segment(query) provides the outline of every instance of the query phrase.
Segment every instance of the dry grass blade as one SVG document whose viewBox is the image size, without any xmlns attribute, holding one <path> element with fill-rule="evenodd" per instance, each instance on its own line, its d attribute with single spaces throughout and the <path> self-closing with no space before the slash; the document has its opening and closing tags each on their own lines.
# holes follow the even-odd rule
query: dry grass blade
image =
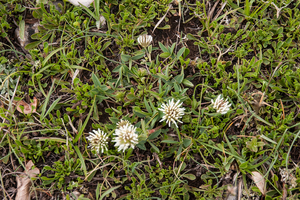
<svg viewBox="0 0 300 200">
<path fill-rule="evenodd" d="M 262 174 L 256 171 L 255 171 L 253 172 L 252 173 L 252 178 L 258 188 L 262 194 L 264 197 L 266 193 L 265 187 L 266 183 L 264 178 Z"/>
<path fill-rule="evenodd" d="M 154 28 L 152 32 L 152 34 L 155 30 L 160 24 L 164 19 L 169 11 L 172 7 L 172 5 L 170 4 L 168 9 L 164 16 L 158 21 Z"/>
<path fill-rule="evenodd" d="M 27 175 L 21 175 L 20 177 L 16 177 L 18 189 L 17 190 L 17 194 L 15 200 L 30 200 L 30 194 L 29 189 L 31 185 L 31 178 L 36 177 L 40 172 L 41 171 L 37 168 L 35 167 L 33 170 L 32 168 L 34 165 L 32 161 L 31 160 L 26 164 L 25 169 L 25 174 Z"/>
</svg>

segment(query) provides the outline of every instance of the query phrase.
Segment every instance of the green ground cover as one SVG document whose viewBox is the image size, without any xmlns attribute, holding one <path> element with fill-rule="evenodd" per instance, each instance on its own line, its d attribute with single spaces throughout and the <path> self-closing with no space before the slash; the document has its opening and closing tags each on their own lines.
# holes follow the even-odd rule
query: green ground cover
<svg viewBox="0 0 300 200">
<path fill-rule="evenodd" d="M 177 199 L 299 199 L 300 123 L 300 2 L 289 0 L 250 1 L 218 0 L 213 1 L 177 0 L 97 0 L 88 6 L 75 6 L 67 1 L 46 1 L 0 0 L 0 199 L 14 199 L 20 195 L 20 182 L 27 180 L 31 199 Z"/>
</svg>

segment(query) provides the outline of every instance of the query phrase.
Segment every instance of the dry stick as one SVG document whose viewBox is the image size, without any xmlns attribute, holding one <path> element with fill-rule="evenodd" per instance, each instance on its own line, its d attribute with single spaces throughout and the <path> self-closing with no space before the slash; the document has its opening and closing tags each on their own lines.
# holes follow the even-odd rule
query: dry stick
<svg viewBox="0 0 300 200">
<path fill-rule="evenodd" d="M 283 113 L 282 118 L 285 119 L 285 115 L 284 108 L 281 98 L 280 100 L 281 105 L 283 112 L 282 110 Z"/>
<path fill-rule="evenodd" d="M 216 8 L 216 7 L 220 0 L 217 1 L 217 3 L 216 1 L 214 5 L 208 14 L 207 18 L 210 19 L 212 18 L 212 15 Z"/>
<path fill-rule="evenodd" d="M 227 3 L 227 2 L 226 0 L 223 4 L 222 2 L 221 8 L 213 19 L 212 18 L 213 21 L 217 19 L 220 14 L 223 10 Z M 226 16 L 226 15 L 225 14 L 225 16 Z"/>
<path fill-rule="evenodd" d="M 276 11 L 276 17 L 279 18 L 280 13 L 282 9 L 288 6 L 289 6 L 290 3 L 282 7 L 278 8 L 278 6 L 273 2 L 270 3 L 275 7 Z M 270 2 L 266 1 L 268 2 L 262 1 L 263 3 L 267 4 Z"/>
<path fill-rule="evenodd" d="M 172 7 L 171 3 L 170 5 L 169 3 L 169 7 L 165 14 L 157 23 L 154 28 L 152 32 L 152 34 L 155 30 L 160 24 L 164 19 L 169 11 Z"/>
<path fill-rule="evenodd" d="M 100 195 L 102 193 L 102 189 L 105 181 L 106 182 L 107 182 L 111 189 L 111 187 L 112 187 L 109 181 L 109 177 L 108 176 L 110 173 L 118 163 L 119 163 L 122 161 L 118 162 L 114 165 L 113 165 L 104 178 L 104 175 L 103 177 L 103 181 L 101 185 L 100 191 Z"/>
<path fill-rule="evenodd" d="M 220 49 L 217 45 L 215 45 L 217 48 L 219 52 L 220 53 L 218 57 L 217 62 L 219 62 L 220 58 L 224 55 L 229 51 L 230 51 L 230 50 L 232 46 L 232 44 L 223 54 Z"/>
<path fill-rule="evenodd" d="M 73 125 L 69 115 L 68 114 L 69 123 L 68 123 L 71 127 L 75 135 L 76 134 L 79 132 L 77 130 Z"/>
</svg>

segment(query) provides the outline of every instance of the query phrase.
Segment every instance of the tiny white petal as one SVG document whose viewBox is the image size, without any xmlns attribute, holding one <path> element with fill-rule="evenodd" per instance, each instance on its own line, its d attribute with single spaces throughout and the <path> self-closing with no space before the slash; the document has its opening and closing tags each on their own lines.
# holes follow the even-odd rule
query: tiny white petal
<svg viewBox="0 0 300 200">
<path fill-rule="evenodd" d="M 157 109 L 161 111 L 165 114 L 164 115 L 160 121 L 161 122 L 165 120 L 166 120 L 166 122 L 171 128 L 171 122 L 175 124 L 176 127 L 178 127 L 177 124 L 177 122 L 183 123 L 179 120 L 184 114 L 184 112 L 185 108 L 180 108 L 181 104 L 182 106 L 182 101 L 181 103 L 179 99 L 176 103 L 174 103 L 174 99 L 172 99 L 166 104 L 163 103 L 161 106 L 162 107 Z"/>
<path fill-rule="evenodd" d="M 231 103 L 230 105 L 228 101 L 223 99 L 223 97 L 222 99 L 220 94 L 216 99 L 215 101 L 211 100 L 211 102 L 213 106 L 214 109 L 216 109 L 217 113 L 224 114 L 226 114 L 230 109 Z"/>
<path fill-rule="evenodd" d="M 97 130 L 93 130 L 94 133 L 90 132 L 88 137 L 86 138 L 89 140 L 90 144 L 88 147 L 95 151 L 99 154 L 100 153 L 102 153 L 107 150 L 107 148 L 108 136 L 104 132 L 99 129 Z"/>
</svg>

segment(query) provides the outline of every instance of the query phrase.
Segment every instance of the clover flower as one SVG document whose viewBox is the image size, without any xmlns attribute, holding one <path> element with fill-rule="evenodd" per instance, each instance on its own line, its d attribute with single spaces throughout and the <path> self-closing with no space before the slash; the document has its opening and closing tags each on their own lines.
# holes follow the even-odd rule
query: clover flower
<svg viewBox="0 0 300 200">
<path fill-rule="evenodd" d="M 95 150 L 99 155 L 100 151 L 102 153 L 107 150 L 107 144 L 108 136 L 104 132 L 99 129 L 97 130 L 93 130 L 94 133 L 90 132 L 88 137 L 86 138 L 89 140 L 90 144 L 88 147 L 89 147 L 93 150 Z"/>
<path fill-rule="evenodd" d="M 116 124 L 118 129 L 121 127 L 122 127 L 128 124 L 131 125 L 131 123 L 127 120 L 122 120 L 121 118 L 120 122 L 119 122 Z"/>
<path fill-rule="evenodd" d="M 149 46 L 152 41 L 152 37 L 151 35 L 143 34 L 144 35 L 140 35 L 137 40 L 140 45 L 145 48 L 148 46 Z"/>
<path fill-rule="evenodd" d="M 183 104 L 179 102 L 181 101 L 179 100 L 175 103 L 174 104 L 174 99 L 170 100 L 168 100 L 170 101 L 166 104 L 163 103 L 161 107 L 161 108 L 157 109 L 161 111 L 165 114 L 164 115 L 163 118 L 159 121 L 161 122 L 165 120 L 166 120 L 166 124 L 167 122 L 170 128 L 171 126 L 171 122 L 175 124 L 178 129 L 177 122 L 183 123 L 179 120 L 184 114 L 184 112 L 185 108 L 181 108 L 179 107 Z"/>
<path fill-rule="evenodd" d="M 135 127 L 129 123 L 125 123 L 127 124 L 120 126 L 117 130 L 116 128 L 115 133 L 114 135 L 116 136 L 113 142 L 116 142 L 115 146 L 118 147 L 118 151 L 124 150 L 123 151 L 123 152 L 130 147 L 134 149 L 135 146 L 138 142 L 138 135 L 134 132 L 136 132 L 136 127 Z"/>
<path fill-rule="evenodd" d="M 228 101 L 223 99 L 220 94 L 216 99 L 215 101 L 211 100 L 211 102 L 213 106 L 214 109 L 216 109 L 217 113 L 224 114 L 226 114 L 230 109 L 231 103 L 230 105 Z"/>
<path fill-rule="evenodd" d="M 83 6 L 89 7 L 90 5 L 94 0 L 69 0 L 69 2 L 76 6 L 80 6 L 80 4 L 85 5 Z"/>
</svg>

